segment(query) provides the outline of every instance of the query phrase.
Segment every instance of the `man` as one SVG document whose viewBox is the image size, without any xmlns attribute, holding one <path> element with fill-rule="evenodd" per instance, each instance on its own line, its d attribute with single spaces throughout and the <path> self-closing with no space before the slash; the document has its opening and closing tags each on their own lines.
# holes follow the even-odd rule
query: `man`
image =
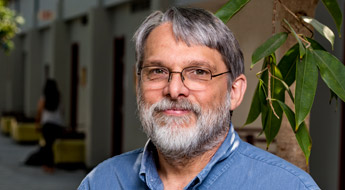
<svg viewBox="0 0 345 190">
<path fill-rule="evenodd" d="M 144 148 L 123 154 L 112 158 L 97 166 L 82 182 L 79 189 L 127 189 L 131 190 L 146 189 L 265 189 L 319 189 L 311 177 L 305 172 L 283 160 L 267 152 L 241 141 L 231 124 L 229 111 L 239 107 L 246 89 L 246 80 L 244 74 L 243 56 L 237 42 L 229 29 L 218 19 L 212 14 L 203 10 L 188 8 L 171 8 L 164 13 L 160 12 L 152 13 L 143 23 L 137 31 L 134 38 L 136 44 L 137 62 L 137 99 L 139 115 L 144 131 L 150 139 Z"/>
</svg>

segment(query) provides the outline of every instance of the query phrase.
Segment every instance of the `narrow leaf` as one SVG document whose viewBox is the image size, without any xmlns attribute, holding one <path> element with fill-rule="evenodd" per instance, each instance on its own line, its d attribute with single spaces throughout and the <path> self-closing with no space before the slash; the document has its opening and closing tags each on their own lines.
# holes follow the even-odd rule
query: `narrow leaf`
<svg viewBox="0 0 345 190">
<path fill-rule="evenodd" d="M 288 86 L 291 86 L 295 80 L 296 68 L 296 62 L 298 58 L 299 60 L 299 48 L 298 44 L 296 44 L 288 50 L 279 62 L 278 67 L 281 72 L 283 79 Z"/>
<path fill-rule="evenodd" d="M 267 123 L 266 125 L 267 121 L 267 117 L 269 112 L 268 108 L 269 109 L 267 105 L 266 104 L 262 104 L 261 107 L 261 113 L 262 111 L 261 117 L 262 127 L 263 129 L 261 133 L 260 134 L 260 135 L 264 132 L 266 131 Z M 270 142 L 267 142 L 267 147 L 269 146 Z M 268 141 L 267 138 L 266 136 L 266 141 Z"/>
<path fill-rule="evenodd" d="M 298 130 L 298 126 L 303 122 L 310 111 L 313 103 L 316 91 L 318 78 L 318 72 L 317 67 L 314 61 L 312 52 L 307 49 L 306 54 L 303 58 L 301 62 L 297 63 L 296 70 L 296 80 L 295 101 L 296 123 L 296 131 Z"/>
<path fill-rule="evenodd" d="M 259 99 L 263 96 L 261 95 L 260 97 L 260 88 L 262 88 L 262 84 L 263 83 L 259 82 L 255 91 L 254 95 L 252 99 L 252 101 L 249 113 L 246 121 L 244 125 L 247 125 L 253 122 L 257 119 L 261 112 L 261 105 L 264 100 L 262 101 Z"/>
<path fill-rule="evenodd" d="M 288 93 L 288 94 L 293 102 L 294 102 L 294 98 L 292 93 L 289 87 L 285 82 L 283 79 L 278 78 L 274 76 L 272 76 L 276 78 L 274 79 L 277 79 L 282 85 Z M 277 69 L 278 72 L 280 73 L 280 72 L 278 67 L 274 68 Z"/>
<path fill-rule="evenodd" d="M 320 71 L 321 77 L 323 80 L 327 85 L 341 100 L 345 102 L 345 66 L 335 57 L 326 51 L 318 50 L 313 51 L 313 52 L 315 59 L 315 61 Z"/>
<path fill-rule="evenodd" d="M 307 23 L 312 25 L 315 29 L 317 31 L 323 36 L 331 43 L 332 48 L 333 50 L 334 44 L 334 38 L 335 38 L 334 34 L 332 30 L 315 19 L 313 18 L 302 16 L 303 21 Z"/>
<path fill-rule="evenodd" d="M 278 133 L 281 125 L 282 119 L 282 110 L 279 105 L 275 102 L 272 102 L 273 106 L 273 107 L 279 118 L 276 117 L 273 112 L 272 108 L 268 105 L 266 106 L 267 110 L 265 116 L 266 116 L 265 119 L 264 125 L 265 123 L 264 130 L 267 143 L 267 148 L 268 148 L 270 144 L 274 139 Z"/>
<path fill-rule="evenodd" d="M 273 102 L 272 99 L 277 99 L 283 101 L 284 101 L 285 97 L 285 93 L 283 84 L 278 80 L 282 80 L 282 75 L 277 67 L 275 62 L 270 63 L 268 63 L 270 66 L 270 70 L 269 70 L 272 75 L 270 84 L 270 88 L 269 90 L 267 85 L 263 89 L 268 93 L 266 94 L 270 93 L 271 97 L 271 99 L 265 101 L 266 104 L 263 107 L 266 109 L 262 109 L 262 119 L 265 121 L 262 121 L 265 134 L 267 143 L 267 148 L 268 148 L 270 144 L 274 139 L 278 133 L 281 125 L 283 112 L 278 103 L 277 102 Z M 262 80 L 267 84 L 268 84 L 268 71 L 266 71 L 262 76 Z M 275 61 L 275 58 L 270 60 Z M 277 116 L 273 113 L 276 112 Z"/>
<path fill-rule="evenodd" d="M 267 97 L 267 92 L 265 88 L 267 88 L 264 82 L 262 82 L 264 81 L 260 79 L 259 84 L 260 82 L 259 94 L 261 105 L 264 104 L 266 105 L 267 103 L 267 99 L 266 101 Z"/>
<path fill-rule="evenodd" d="M 312 145 L 312 139 L 311 139 L 309 131 L 305 123 L 306 122 L 302 122 L 300 126 L 298 127 L 298 131 L 295 133 L 297 141 L 298 141 L 299 145 L 304 153 L 305 155 L 307 166 L 308 164 L 308 163 L 311 151 Z"/>
<path fill-rule="evenodd" d="M 302 150 L 305 155 L 306 159 L 306 163 L 308 164 L 308 162 L 310 155 L 312 143 L 311 138 L 309 134 L 309 132 L 304 122 L 300 125 L 298 130 L 295 132 L 295 115 L 291 109 L 284 103 L 281 101 L 277 100 L 277 101 L 283 110 L 292 128 L 292 129 L 295 133 L 296 139 L 297 139 L 298 143 Z"/>
<path fill-rule="evenodd" d="M 278 33 L 271 37 L 259 47 L 255 50 L 252 56 L 252 61 L 251 68 L 260 60 L 263 58 L 268 56 L 275 52 L 282 44 L 286 41 L 288 34 L 284 32 L 280 32 L 282 33 Z"/>
<path fill-rule="evenodd" d="M 341 36 L 341 32 L 342 18 L 342 13 L 340 8 L 337 2 L 337 0 L 322 0 L 323 3 L 326 7 L 332 16 L 337 28 L 339 36 Z"/>
<path fill-rule="evenodd" d="M 272 75 L 273 75 L 271 80 L 272 80 L 273 89 L 270 90 L 273 90 L 272 98 L 277 98 L 276 95 L 282 93 L 285 88 L 284 85 L 281 81 L 282 79 L 282 75 L 279 69 L 276 65 L 272 65 L 271 67 L 272 71 Z"/>
<path fill-rule="evenodd" d="M 267 120 L 268 111 L 267 100 L 267 90 L 268 72 L 266 69 L 261 75 L 260 79 L 259 80 L 260 83 L 262 88 L 259 88 L 259 92 L 260 100 L 264 100 L 262 101 L 261 102 L 261 119 L 263 131 L 259 134 L 260 135 L 265 131 Z M 270 59 L 266 57 L 262 66 L 263 69 L 267 67 L 268 64 L 270 64 L 269 61 Z"/>
<path fill-rule="evenodd" d="M 295 115 L 291 109 L 283 102 L 279 100 L 274 100 L 277 101 L 285 114 L 294 132 L 295 132 Z"/>
<path fill-rule="evenodd" d="M 229 0 L 228 2 L 215 13 L 215 15 L 219 18 L 225 23 L 227 23 L 232 17 L 233 16 L 249 2 L 251 0 Z"/>
<path fill-rule="evenodd" d="M 305 50 L 304 46 L 296 32 L 294 30 L 286 19 L 284 19 L 284 21 L 289 27 L 293 35 L 296 39 L 299 45 L 300 58 L 302 58 L 304 55 L 306 50 Z"/>
</svg>

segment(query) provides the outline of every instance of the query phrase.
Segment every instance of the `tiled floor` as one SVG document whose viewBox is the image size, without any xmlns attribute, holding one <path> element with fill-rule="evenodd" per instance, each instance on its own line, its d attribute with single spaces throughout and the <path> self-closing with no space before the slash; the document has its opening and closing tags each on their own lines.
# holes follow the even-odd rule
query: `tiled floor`
<svg viewBox="0 0 345 190">
<path fill-rule="evenodd" d="M 85 175 L 85 170 L 78 170 L 68 171 L 60 169 L 56 169 L 53 174 L 49 174 L 44 172 L 41 167 L 33 167 L 25 166 L 23 163 L 30 153 L 34 152 L 38 148 L 37 145 L 20 145 L 16 143 L 9 137 L 0 134 L 0 190 L 67 190 L 71 190 L 76 189 Z"/>
</svg>

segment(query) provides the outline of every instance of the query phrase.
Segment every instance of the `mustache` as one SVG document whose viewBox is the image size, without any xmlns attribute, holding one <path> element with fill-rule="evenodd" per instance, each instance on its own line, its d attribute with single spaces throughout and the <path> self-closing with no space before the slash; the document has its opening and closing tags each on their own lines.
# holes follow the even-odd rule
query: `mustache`
<svg viewBox="0 0 345 190">
<path fill-rule="evenodd" d="M 188 99 L 184 99 L 172 100 L 168 98 L 163 98 L 162 100 L 156 103 L 152 106 L 154 112 L 160 112 L 164 111 L 168 109 L 176 109 L 189 110 L 193 112 L 197 115 L 200 115 L 201 113 L 201 106 L 195 103 L 193 103 L 189 100 Z"/>
</svg>

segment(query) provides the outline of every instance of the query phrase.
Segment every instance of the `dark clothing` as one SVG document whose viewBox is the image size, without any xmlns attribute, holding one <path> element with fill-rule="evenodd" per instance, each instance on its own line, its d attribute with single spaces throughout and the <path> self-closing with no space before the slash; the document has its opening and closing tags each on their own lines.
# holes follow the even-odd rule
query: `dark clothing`
<svg viewBox="0 0 345 190">
<path fill-rule="evenodd" d="M 58 125 L 51 123 L 47 123 L 42 126 L 42 132 L 45 143 L 44 147 L 42 147 L 42 164 L 48 166 L 54 166 L 54 156 L 52 148 L 53 148 L 53 144 L 57 138 L 61 138 L 64 132 L 64 128 Z"/>
</svg>

